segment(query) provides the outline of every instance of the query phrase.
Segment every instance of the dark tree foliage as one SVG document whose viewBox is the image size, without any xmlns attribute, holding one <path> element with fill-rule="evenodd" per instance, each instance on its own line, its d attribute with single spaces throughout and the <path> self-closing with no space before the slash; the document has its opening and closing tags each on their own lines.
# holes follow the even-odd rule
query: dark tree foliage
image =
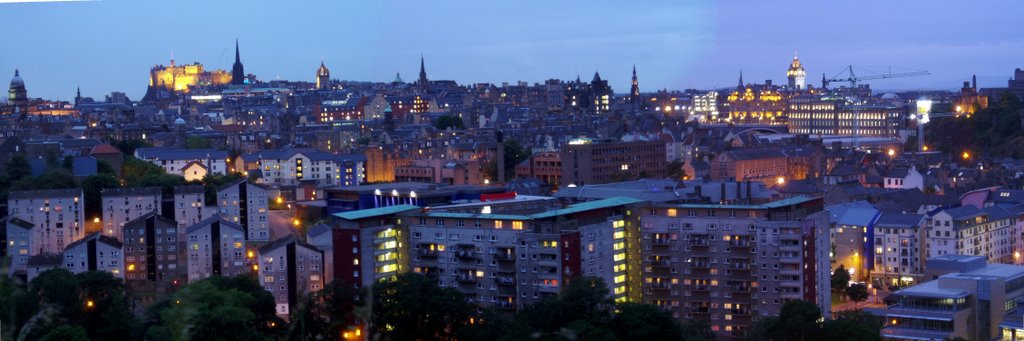
<svg viewBox="0 0 1024 341">
<path fill-rule="evenodd" d="M 101 173 L 87 177 L 81 181 L 81 185 L 85 202 L 84 205 L 84 215 L 89 222 L 96 217 L 101 217 L 102 213 L 102 191 L 106 188 L 116 188 L 120 186 L 119 180 L 112 174 Z"/>
<path fill-rule="evenodd" d="M 831 276 L 831 286 L 832 290 L 839 292 L 844 292 L 847 287 L 849 286 L 849 282 L 851 279 L 850 273 L 846 270 L 844 265 L 840 264 L 833 272 Z"/>
<path fill-rule="evenodd" d="M 434 125 L 439 130 L 445 130 L 451 128 L 457 130 L 465 129 L 463 121 L 461 117 L 454 115 L 446 115 L 438 117 Z"/>
<path fill-rule="evenodd" d="M 857 302 L 861 302 L 867 300 L 869 297 L 869 293 L 865 284 L 861 283 L 855 283 L 846 288 L 845 291 L 846 296 L 852 301 Z"/>
<path fill-rule="evenodd" d="M 335 281 L 325 286 L 321 291 L 307 295 L 301 307 L 292 313 L 288 340 L 340 340 L 342 335 L 339 331 L 347 329 L 356 322 L 356 308 L 364 305 L 363 296 L 355 287 L 348 283 L 341 281 Z"/>
<path fill-rule="evenodd" d="M 374 284 L 372 304 L 373 309 L 371 318 L 373 329 L 370 333 L 386 340 L 455 340 L 457 331 L 468 324 L 475 307 L 456 289 L 439 287 L 435 281 L 414 273 L 404 273 L 394 279 Z"/>
<path fill-rule="evenodd" d="M 209 149 L 212 145 L 210 141 L 206 138 L 201 136 L 189 136 L 186 141 L 186 149 Z"/>
<path fill-rule="evenodd" d="M 271 340 L 282 336 L 287 329 L 286 323 L 275 315 L 274 299 L 270 293 L 262 289 L 254 278 L 243 275 L 229 278 L 213 277 L 186 285 L 169 298 L 167 303 L 158 304 L 151 308 L 145 334 L 147 338 L 164 339 L 168 337 L 173 340 L 188 339 L 232 340 Z"/>
</svg>

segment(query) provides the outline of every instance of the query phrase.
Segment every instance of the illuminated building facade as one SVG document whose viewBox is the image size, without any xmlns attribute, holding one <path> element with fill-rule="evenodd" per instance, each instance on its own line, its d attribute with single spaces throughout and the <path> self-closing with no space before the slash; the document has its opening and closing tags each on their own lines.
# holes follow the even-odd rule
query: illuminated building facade
<svg viewBox="0 0 1024 341">
<path fill-rule="evenodd" d="M 515 169 L 515 175 L 518 177 L 534 177 L 556 188 L 560 186 L 562 173 L 561 172 L 562 165 L 559 152 L 540 152 L 532 155 L 526 160 L 517 165 Z"/>
<path fill-rule="evenodd" d="M 719 93 L 715 91 L 711 91 L 705 93 L 693 95 L 692 100 L 691 111 L 690 115 L 698 120 L 705 121 L 713 121 L 719 119 L 718 102 Z"/>
<path fill-rule="evenodd" d="M 640 300 L 639 293 L 639 246 L 635 237 L 639 230 L 638 218 L 640 211 L 632 206 L 643 202 L 637 199 L 618 197 L 573 205 L 566 208 L 525 215 L 497 213 L 491 214 L 486 204 L 481 202 L 480 213 L 431 212 L 407 210 L 400 218 L 394 233 L 399 236 L 398 255 L 407 254 L 408 270 L 437 280 L 439 285 L 457 289 L 479 306 L 514 311 L 556 295 L 575 278 L 582 275 L 603 278 L 608 284 L 613 299 L 620 302 Z"/>
<path fill-rule="evenodd" d="M 779 124 L 786 124 L 786 102 L 781 93 L 769 83 L 762 85 L 745 85 L 730 93 L 726 99 L 726 105 L 729 110 L 725 120 L 734 123 Z"/>
<path fill-rule="evenodd" d="M 787 124 L 791 133 L 798 134 L 823 135 L 850 135 L 894 138 L 899 137 L 899 131 L 906 128 L 905 112 L 903 108 L 885 105 L 845 105 L 843 100 L 820 94 L 800 94 L 789 99 L 789 108 Z"/>
<path fill-rule="evenodd" d="M 23 79 L 20 76 L 20 72 L 16 68 L 15 74 L 10 83 L 8 102 L 9 105 L 18 106 L 22 106 L 26 105 L 28 101 L 27 92 Z"/>
<path fill-rule="evenodd" d="M 806 87 L 806 73 L 803 66 L 795 54 L 794 57 L 787 72 L 788 88 L 795 90 L 804 90 Z"/>
<path fill-rule="evenodd" d="M 320 90 L 325 89 L 330 89 L 330 72 L 322 60 L 321 64 L 316 73 L 316 89 Z"/>
<path fill-rule="evenodd" d="M 63 251 L 66 246 L 85 236 L 84 213 L 84 205 L 81 201 L 82 189 L 56 189 L 51 190 L 13 191 L 8 195 L 9 218 L 6 225 L 9 242 L 8 252 L 13 255 L 16 249 L 18 255 L 57 254 Z M 16 232 L 12 231 L 12 227 L 21 228 Z M 20 259 L 23 266 L 27 258 Z"/>
<path fill-rule="evenodd" d="M 979 93 L 977 87 L 976 76 L 972 76 L 972 82 L 964 82 L 959 95 L 952 104 L 954 111 L 957 116 L 962 115 L 972 115 L 979 110 L 984 109 L 988 107 L 988 97 Z"/>
<path fill-rule="evenodd" d="M 683 320 L 707 320 L 713 332 L 722 339 L 739 339 L 745 336 L 757 320 L 778 315 L 786 301 L 803 300 L 817 304 L 827 317 L 831 308 L 830 292 L 829 243 L 826 214 L 822 210 L 823 202 L 821 198 L 797 197 L 758 205 L 722 205 L 700 204 L 660 205 L 642 209 L 640 234 L 642 281 L 643 302 L 656 305 L 671 312 L 674 317 Z"/>
<path fill-rule="evenodd" d="M 170 66 L 158 65 L 154 66 L 150 71 L 149 91 L 147 91 L 147 97 L 149 97 L 149 93 L 158 89 L 162 89 L 179 93 L 189 93 L 191 87 L 202 86 L 213 86 L 230 84 L 232 81 L 232 75 L 226 71 L 220 70 L 207 71 L 202 64 L 197 63 L 182 65 L 175 65 L 172 59 Z"/>
</svg>

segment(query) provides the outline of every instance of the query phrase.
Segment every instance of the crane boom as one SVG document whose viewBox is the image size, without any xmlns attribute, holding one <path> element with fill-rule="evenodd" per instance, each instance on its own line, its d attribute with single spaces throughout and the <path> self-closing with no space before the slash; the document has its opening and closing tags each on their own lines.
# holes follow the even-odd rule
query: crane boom
<svg viewBox="0 0 1024 341">
<path fill-rule="evenodd" d="M 924 76 L 931 74 L 927 71 L 919 71 L 896 73 L 892 73 L 891 68 L 887 73 L 863 76 L 856 76 L 853 65 L 849 65 L 846 69 L 832 78 L 828 79 L 823 76 L 823 85 L 826 86 L 832 82 L 849 82 L 852 88 L 856 88 L 858 82 L 866 80 L 884 79 L 905 77 Z M 839 77 L 845 73 L 847 73 L 848 77 Z"/>
</svg>

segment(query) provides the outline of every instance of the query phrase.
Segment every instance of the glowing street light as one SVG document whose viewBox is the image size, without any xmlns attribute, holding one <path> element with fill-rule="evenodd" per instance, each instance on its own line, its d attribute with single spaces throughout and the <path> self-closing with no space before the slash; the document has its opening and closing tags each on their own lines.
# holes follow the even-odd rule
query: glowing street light
<svg viewBox="0 0 1024 341">
<path fill-rule="evenodd" d="M 891 148 L 889 150 L 888 148 L 887 155 L 891 157 L 895 155 L 895 150 Z"/>
<path fill-rule="evenodd" d="M 970 157 L 971 156 L 969 152 L 968 151 L 964 151 L 961 156 L 964 160 L 968 160 Z"/>
<path fill-rule="evenodd" d="M 779 185 L 781 185 L 785 184 L 785 178 L 780 176 L 776 179 L 776 183 Z"/>
</svg>

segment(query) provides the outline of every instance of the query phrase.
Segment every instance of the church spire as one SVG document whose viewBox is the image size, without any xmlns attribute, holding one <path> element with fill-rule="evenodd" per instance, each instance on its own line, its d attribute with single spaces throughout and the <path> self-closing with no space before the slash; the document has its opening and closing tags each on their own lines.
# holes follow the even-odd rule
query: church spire
<svg viewBox="0 0 1024 341">
<path fill-rule="evenodd" d="M 742 68 L 739 73 L 738 89 L 739 88 L 743 88 L 744 86 L 742 70 Z"/>
<path fill-rule="evenodd" d="M 245 76 L 243 64 L 241 63 L 240 56 L 239 44 L 236 38 L 236 46 L 235 61 L 232 68 L 232 79 L 231 83 L 235 85 L 240 85 L 245 84 Z"/>
<path fill-rule="evenodd" d="M 638 81 L 635 64 L 633 66 L 632 74 L 631 87 L 630 100 L 632 103 L 636 103 L 639 101 L 640 93 L 638 85 Z"/>
<path fill-rule="evenodd" d="M 423 55 L 421 53 L 421 62 L 419 75 L 418 84 L 417 85 L 421 93 L 425 94 L 429 91 L 428 84 L 427 75 L 425 69 L 425 63 Z"/>
</svg>

